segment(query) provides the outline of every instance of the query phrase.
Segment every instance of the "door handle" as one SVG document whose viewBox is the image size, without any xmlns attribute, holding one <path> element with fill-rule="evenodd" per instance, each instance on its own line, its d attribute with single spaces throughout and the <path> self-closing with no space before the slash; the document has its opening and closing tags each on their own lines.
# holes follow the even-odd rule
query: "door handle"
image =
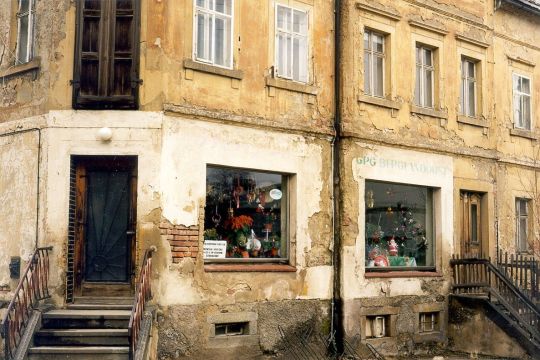
<svg viewBox="0 0 540 360">
<path fill-rule="evenodd" d="M 135 231 L 131 230 L 127 230 L 129 231 L 126 231 L 126 235 L 129 235 L 127 236 L 131 235 L 135 235 Z"/>
</svg>

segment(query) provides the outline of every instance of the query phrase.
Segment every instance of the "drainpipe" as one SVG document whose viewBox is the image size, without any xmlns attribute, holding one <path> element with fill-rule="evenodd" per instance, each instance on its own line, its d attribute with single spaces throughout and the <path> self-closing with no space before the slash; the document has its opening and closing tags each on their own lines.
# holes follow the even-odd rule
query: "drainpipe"
<svg viewBox="0 0 540 360">
<path fill-rule="evenodd" d="M 341 257 L 340 224 L 341 207 L 340 182 L 340 163 L 341 131 L 340 114 L 341 108 L 340 89 L 341 83 L 340 79 L 341 47 L 340 37 L 341 31 L 341 9 L 340 0 L 334 0 L 334 75 L 334 137 L 332 143 L 332 160 L 331 158 L 333 185 L 332 191 L 333 205 L 333 268 L 334 272 L 333 283 L 332 310 L 331 329 L 333 340 L 334 351 L 338 354 L 342 354 L 344 347 L 343 307 L 341 295 Z"/>
</svg>

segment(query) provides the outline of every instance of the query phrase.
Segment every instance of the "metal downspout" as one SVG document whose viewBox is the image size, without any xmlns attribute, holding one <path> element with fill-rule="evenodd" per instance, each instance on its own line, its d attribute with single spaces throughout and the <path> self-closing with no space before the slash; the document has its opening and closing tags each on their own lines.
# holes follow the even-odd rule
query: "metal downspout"
<svg viewBox="0 0 540 360">
<path fill-rule="evenodd" d="M 341 51 L 341 44 L 340 40 L 341 28 L 341 4 L 340 0 L 334 0 L 334 65 L 334 130 L 335 134 L 332 144 L 332 172 L 333 182 L 332 187 L 333 209 L 333 268 L 334 272 L 333 281 L 332 312 L 332 330 L 334 350 L 337 354 L 343 353 L 344 345 L 343 308 L 341 293 L 341 252 L 340 229 L 341 194 L 340 189 L 341 185 L 340 180 L 340 161 L 341 139 L 341 129 L 340 114 L 341 108 L 340 89 L 341 83 L 340 79 Z"/>
</svg>

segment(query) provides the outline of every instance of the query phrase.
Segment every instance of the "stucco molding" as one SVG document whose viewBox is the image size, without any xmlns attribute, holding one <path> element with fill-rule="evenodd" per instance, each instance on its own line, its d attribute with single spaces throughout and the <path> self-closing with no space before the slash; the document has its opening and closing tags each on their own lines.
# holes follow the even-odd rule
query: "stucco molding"
<svg viewBox="0 0 540 360">
<path fill-rule="evenodd" d="M 535 63 L 529 60 L 516 56 L 508 55 L 507 53 L 507 58 L 509 61 L 511 65 L 513 61 L 530 67 L 535 67 L 536 65 Z"/>
<path fill-rule="evenodd" d="M 362 10 L 372 13 L 376 15 L 379 15 L 384 17 L 395 21 L 399 21 L 401 19 L 401 15 L 395 10 L 388 7 L 378 7 L 371 4 L 369 4 L 361 2 L 357 2 L 356 4 L 356 8 Z"/>
<path fill-rule="evenodd" d="M 538 135 L 529 130 L 513 128 L 511 128 L 510 131 L 510 135 L 513 136 L 525 138 L 532 140 L 537 141 L 539 137 Z"/>
<path fill-rule="evenodd" d="M 464 12 L 458 13 L 445 9 L 439 6 L 428 4 L 423 1 L 415 0 L 403 0 L 406 2 L 413 5 L 433 11 L 433 12 L 447 17 L 453 19 L 475 26 L 479 28 L 486 29 L 490 30 L 489 26 L 485 25 L 480 17 L 473 17 L 473 15 L 467 16 L 466 17 Z"/>
<path fill-rule="evenodd" d="M 491 45 L 490 44 L 479 39 L 473 38 L 465 35 L 461 33 L 457 33 L 456 32 L 455 37 L 457 40 L 465 42 L 482 48 L 487 48 Z"/>
<path fill-rule="evenodd" d="M 471 117 L 460 115 L 458 115 L 456 121 L 459 123 L 485 128 L 489 127 L 489 126 L 488 122 L 484 119 L 483 119 L 476 117 Z"/>
<path fill-rule="evenodd" d="M 444 36 L 448 34 L 448 30 L 442 27 L 436 26 L 432 24 L 426 22 L 422 22 L 415 20 L 409 20 L 409 22 L 408 22 L 410 26 L 422 29 L 439 34 L 440 35 Z"/>
<path fill-rule="evenodd" d="M 8 77 L 13 76 L 25 73 L 34 70 L 39 70 L 41 63 L 41 57 L 36 57 L 29 62 L 22 64 L 11 66 L 6 69 L 0 71 L 0 78 Z"/>
<path fill-rule="evenodd" d="M 400 110 L 402 105 L 399 102 L 384 98 L 382 98 L 360 94 L 357 99 L 358 102 L 363 103 L 374 105 L 391 109 L 396 110 Z"/>
<path fill-rule="evenodd" d="M 421 115 L 442 119 L 447 120 L 448 118 L 448 113 L 444 111 L 427 108 L 417 107 L 419 106 L 412 105 L 411 108 L 410 112 L 413 114 Z"/>
<path fill-rule="evenodd" d="M 183 59 L 183 67 L 186 69 L 212 74 L 235 79 L 239 80 L 243 79 L 243 71 L 235 69 L 227 69 L 207 64 L 196 62 L 191 59 Z"/>
<path fill-rule="evenodd" d="M 265 77 L 265 82 L 266 86 L 271 87 L 302 93 L 316 96 L 319 90 L 314 86 L 309 85 L 295 82 L 288 80 L 276 78 L 269 76 Z"/>
</svg>

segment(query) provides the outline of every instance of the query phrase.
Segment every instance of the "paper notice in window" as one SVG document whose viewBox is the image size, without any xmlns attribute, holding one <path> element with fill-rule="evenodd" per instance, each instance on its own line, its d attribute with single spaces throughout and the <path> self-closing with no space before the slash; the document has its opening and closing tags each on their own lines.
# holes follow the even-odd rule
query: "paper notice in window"
<svg viewBox="0 0 540 360">
<path fill-rule="evenodd" d="M 204 259 L 217 259 L 226 257 L 226 250 L 227 242 L 223 240 L 204 240 Z"/>
</svg>

